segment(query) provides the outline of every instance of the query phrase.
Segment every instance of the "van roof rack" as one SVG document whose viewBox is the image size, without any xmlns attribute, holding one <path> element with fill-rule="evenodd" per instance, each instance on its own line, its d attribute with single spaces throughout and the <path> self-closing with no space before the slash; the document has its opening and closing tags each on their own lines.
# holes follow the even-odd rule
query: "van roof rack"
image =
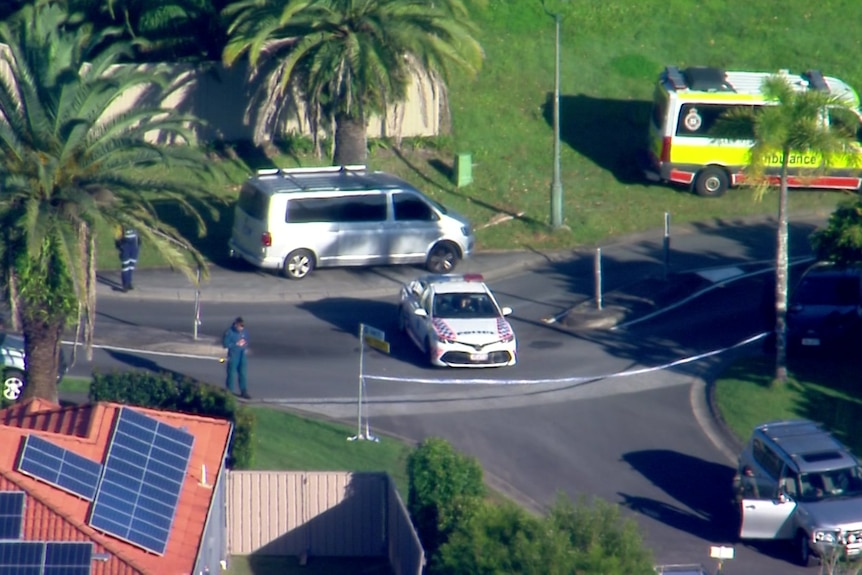
<svg viewBox="0 0 862 575">
<path fill-rule="evenodd" d="M 257 170 L 257 175 L 262 176 L 304 174 L 341 174 L 364 173 L 368 170 L 366 165 L 342 165 L 338 166 L 307 167 L 285 168 L 267 168 Z"/>
</svg>

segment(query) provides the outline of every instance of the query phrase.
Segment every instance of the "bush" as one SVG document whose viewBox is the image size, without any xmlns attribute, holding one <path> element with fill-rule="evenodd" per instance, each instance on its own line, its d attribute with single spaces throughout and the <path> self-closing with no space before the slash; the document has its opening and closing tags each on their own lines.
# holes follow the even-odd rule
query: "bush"
<svg viewBox="0 0 862 575">
<path fill-rule="evenodd" d="M 253 462 L 254 415 L 250 410 L 237 403 L 236 399 L 225 390 L 182 376 L 166 372 L 156 373 L 145 371 L 128 371 L 105 374 L 94 373 L 89 395 L 91 402 L 108 401 L 157 409 L 230 419 L 234 426 L 227 467 L 238 469 L 249 469 Z"/>
<path fill-rule="evenodd" d="M 481 465 L 474 459 L 460 454 L 445 440 L 438 438 L 429 438 L 421 443 L 408 459 L 407 466 L 409 488 L 408 497 L 408 509 L 423 546 L 428 556 L 432 556 L 458 525 L 466 521 L 479 508 L 486 493 Z"/>
<path fill-rule="evenodd" d="M 511 503 L 500 505 L 486 503 L 467 521 L 459 525 L 430 561 L 432 575 L 476 575 L 504 573 L 563 575 L 574 573 L 600 573 L 604 575 L 646 575 L 654 573 L 652 559 L 633 521 L 622 519 L 618 506 L 597 499 L 590 502 L 583 499 L 576 505 L 561 495 L 547 517 L 535 517 Z"/>
</svg>

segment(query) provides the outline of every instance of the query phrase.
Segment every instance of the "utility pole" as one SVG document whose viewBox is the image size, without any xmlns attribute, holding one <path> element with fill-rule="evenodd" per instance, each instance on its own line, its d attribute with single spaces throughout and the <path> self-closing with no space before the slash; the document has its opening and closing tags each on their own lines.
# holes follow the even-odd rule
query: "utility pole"
<svg viewBox="0 0 862 575">
<path fill-rule="evenodd" d="M 560 147 L 560 112 L 559 108 L 560 92 L 560 34 L 561 16 L 559 9 L 553 12 L 549 10 L 543 0 L 542 5 L 546 13 L 554 18 L 555 24 L 555 79 L 553 101 L 553 121 L 554 143 L 553 176 L 551 188 L 551 225 L 554 230 L 563 228 L 563 204 L 562 197 L 563 191 L 561 177 L 560 157 L 561 153 Z"/>
<path fill-rule="evenodd" d="M 553 114 L 554 134 L 554 156 L 553 179 L 551 192 L 552 202 L 551 221 L 553 229 L 559 229 L 563 225 L 562 202 L 562 189 L 560 159 L 561 152 L 560 147 L 560 112 L 559 108 L 560 92 L 560 16 L 558 12 L 555 16 L 555 81 Z"/>
</svg>

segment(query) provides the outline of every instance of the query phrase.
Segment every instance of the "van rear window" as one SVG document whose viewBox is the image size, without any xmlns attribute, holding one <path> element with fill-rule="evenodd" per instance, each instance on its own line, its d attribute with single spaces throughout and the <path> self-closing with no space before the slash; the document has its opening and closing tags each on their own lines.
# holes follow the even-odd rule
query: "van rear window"
<svg viewBox="0 0 862 575">
<path fill-rule="evenodd" d="M 265 221 L 267 218 L 268 196 L 249 184 L 245 184 L 242 188 L 239 196 L 238 205 L 240 209 L 252 218 Z"/>
</svg>

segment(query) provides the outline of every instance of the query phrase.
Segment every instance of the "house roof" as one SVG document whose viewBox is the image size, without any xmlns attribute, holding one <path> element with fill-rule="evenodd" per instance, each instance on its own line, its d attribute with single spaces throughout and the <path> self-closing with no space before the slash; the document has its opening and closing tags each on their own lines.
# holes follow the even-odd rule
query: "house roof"
<svg viewBox="0 0 862 575">
<path fill-rule="evenodd" d="M 165 552 L 161 556 L 96 530 L 89 526 L 88 519 L 92 503 L 15 470 L 25 438 L 32 434 L 91 460 L 104 462 L 107 455 L 115 422 L 124 405 L 105 402 L 64 408 L 37 398 L 0 411 L 0 470 L 0 491 L 24 490 L 27 494 L 22 540 L 41 541 L 93 541 L 95 554 L 106 554 L 107 561 L 95 560 L 92 565 L 92 575 L 127 575 L 138 574 L 185 575 L 192 572 L 201 542 L 214 491 L 212 486 L 223 464 L 232 426 L 229 421 L 201 416 L 133 407 L 139 412 L 171 426 L 180 427 L 195 437 L 188 468 L 181 490 Z"/>
</svg>

